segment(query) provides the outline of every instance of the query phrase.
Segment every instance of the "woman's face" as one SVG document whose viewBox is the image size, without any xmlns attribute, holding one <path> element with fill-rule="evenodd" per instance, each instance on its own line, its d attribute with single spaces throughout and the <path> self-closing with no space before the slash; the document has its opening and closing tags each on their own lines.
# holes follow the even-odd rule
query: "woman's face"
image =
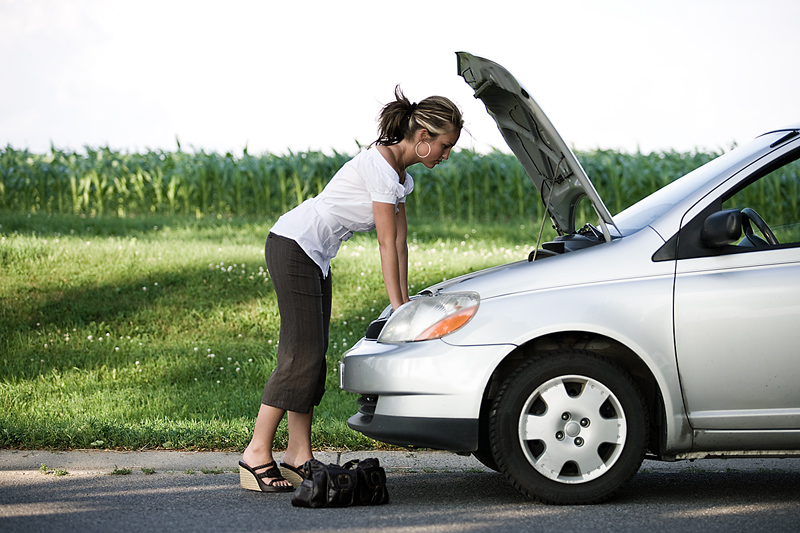
<svg viewBox="0 0 800 533">
<path fill-rule="evenodd" d="M 451 150 L 458 140 L 460 136 L 460 130 L 457 129 L 452 132 L 433 137 L 429 137 L 425 140 L 430 144 L 431 148 L 430 153 L 420 161 L 428 168 L 432 168 L 440 162 L 449 158 Z M 426 149 L 424 143 L 419 148 L 419 152 L 424 154 Z"/>
</svg>

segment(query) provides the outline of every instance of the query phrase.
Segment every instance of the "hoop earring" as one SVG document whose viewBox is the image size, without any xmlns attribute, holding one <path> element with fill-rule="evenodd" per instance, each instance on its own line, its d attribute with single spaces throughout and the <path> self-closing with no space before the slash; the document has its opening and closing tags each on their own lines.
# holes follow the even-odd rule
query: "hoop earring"
<svg viewBox="0 0 800 533">
<path fill-rule="evenodd" d="M 429 156 L 431 152 L 432 148 L 430 144 L 426 141 L 420 141 L 415 147 L 415 154 L 421 159 L 423 159 Z M 428 149 L 428 152 L 424 155 L 419 154 L 418 149 L 419 145 L 423 143 L 423 142 L 427 145 Z"/>
</svg>

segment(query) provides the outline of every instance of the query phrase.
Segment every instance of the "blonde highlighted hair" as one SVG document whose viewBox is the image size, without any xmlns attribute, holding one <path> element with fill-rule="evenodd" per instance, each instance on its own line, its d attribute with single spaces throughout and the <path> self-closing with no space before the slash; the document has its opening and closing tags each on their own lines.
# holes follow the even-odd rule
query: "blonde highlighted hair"
<svg viewBox="0 0 800 533">
<path fill-rule="evenodd" d="M 382 109 L 378 117 L 379 127 L 379 138 L 372 144 L 385 145 L 392 145 L 413 137 L 419 129 L 425 128 L 433 137 L 455 131 L 460 131 L 464 124 L 461 110 L 450 99 L 440 96 L 431 96 L 417 103 L 413 103 L 403 95 L 399 85 L 395 87 L 395 101 L 386 104 Z"/>
</svg>

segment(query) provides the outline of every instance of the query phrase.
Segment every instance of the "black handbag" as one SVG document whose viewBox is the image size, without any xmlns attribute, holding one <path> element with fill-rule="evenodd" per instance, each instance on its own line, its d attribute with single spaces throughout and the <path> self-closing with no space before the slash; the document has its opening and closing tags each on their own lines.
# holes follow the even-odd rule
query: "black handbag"
<svg viewBox="0 0 800 533">
<path fill-rule="evenodd" d="M 368 458 L 360 461 L 354 460 L 345 464 L 345 468 L 352 463 L 356 463 L 356 490 L 354 499 L 357 505 L 376 505 L 388 503 L 389 499 L 388 491 L 386 485 L 386 477 L 385 470 L 381 467 L 377 458 Z"/>
<path fill-rule="evenodd" d="M 345 507 L 353 505 L 371 505 L 388 503 L 388 493 L 385 482 L 386 478 L 384 469 L 380 466 L 377 459 L 353 460 L 344 465 L 326 464 L 312 458 L 301 467 L 304 478 L 293 494 L 291 502 L 293 506 L 313 508 L 336 507 Z"/>
</svg>

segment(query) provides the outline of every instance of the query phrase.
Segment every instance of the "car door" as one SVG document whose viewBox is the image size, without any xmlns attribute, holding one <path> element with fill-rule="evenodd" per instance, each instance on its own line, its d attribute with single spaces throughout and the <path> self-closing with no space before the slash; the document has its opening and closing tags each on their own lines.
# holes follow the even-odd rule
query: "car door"
<svg viewBox="0 0 800 533">
<path fill-rule="evenodd" d="M 761 215 L 776 236 L 778 244 L 769 244 L 758 229 L 752 228 L 756 237 L 727 245 L 686 254 L 677 260 L 674 292 L 674 320 L 676 353 L 686 409 L 693 429 L 711 430 L 771 430 L 800 428 L 800 265 L 800 162 L 786 149 L 786 156 L 773 158 L 744 172 L 737 180 L 740 185 L 721 195 L 680 231 L 699 232 L 706 217 L 716 210 L 751 208 Z"/>
</svg>

